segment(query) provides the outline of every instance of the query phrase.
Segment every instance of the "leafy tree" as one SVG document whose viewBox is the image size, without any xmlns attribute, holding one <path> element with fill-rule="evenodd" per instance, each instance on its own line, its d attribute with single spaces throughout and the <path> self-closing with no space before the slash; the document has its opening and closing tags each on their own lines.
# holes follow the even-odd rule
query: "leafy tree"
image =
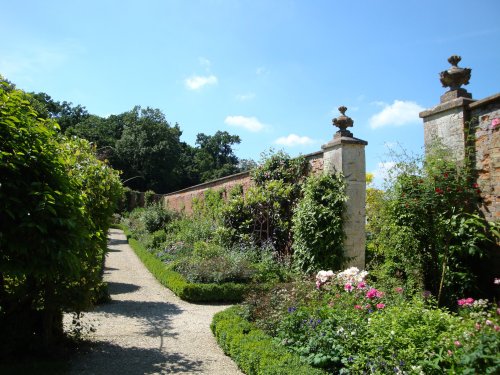
<svg viewBox="0 0 500 375">
<path fill-rule="evenodd" d="M 75 136 L 79 138 L 85 139 L 96 145 L 98 152 L 102 159 L 109 159 L 113 154 L 112 150 L 114 149 L 117 140 L 121 137 L 122 129 L 119 123 L 113 122 L 108 119 L 93 115 L 91 115 L 76 125 L 70 126 L 66 129 L 66 135 L 71 136 Z"/>
<path fill-rule="evenodd" d="M 180 142 L 180 153 L 178 162 L 175 171 L 176 179 L 178 183 L 177 189 L 181 189 L 196 185 L 200 183 L 200 175 L 199 170 L 195 162 L 198 149 L 184 142 Z"/>
<path fill-rule="evenodd" d="M 123 171 L 124 184 L 131 188 L 144 191 L 152 190 L 158 193 L 164 193 L 174 190 L 179 184 L 174 170 L 178 163 L 181 149 L 180 140 L 181 131 L 178 125 L 170 126 L 162 112 L 158 109 L 147 108 L 143 109 L 138 106 L 123 116 L 127 119 L 121 138 L 116 143 L 113 165 Z"/>
<path fill-rule="evenodd" d="M 55 101 L 46 93 L 41 92 L 39 93 L 31 93 L 31 98 L 30 100 L 35 110 L 44 118 L 50 118 L 56 120 L 63 132 L 70 126 L 74 126 L 86 119 L 90 116 L 86 108 L 80 105 L 73 106 L 73 103 L 65 101 L 61 102 Z"/>
<path fill-rule="evenodd" d="M 195 162 L 197 166 L 201 182 L 212 180 L 236 173 L 238 172 L 238 159 L 234 154 L 232 146 L 241 142 L 240 136 L 232 135 L 225 131 L 218 131 L 212 136 L 201 133 L 197 135 L 196 143 L 199 147 L 195 156 Z"/>
<path fill-rule="evenodd" d="M 240 172 L 250 171 L 258 167 L 258 163 L 251 159 L 240 159 L 238 164 L 238 168 Z"/>
</svg>

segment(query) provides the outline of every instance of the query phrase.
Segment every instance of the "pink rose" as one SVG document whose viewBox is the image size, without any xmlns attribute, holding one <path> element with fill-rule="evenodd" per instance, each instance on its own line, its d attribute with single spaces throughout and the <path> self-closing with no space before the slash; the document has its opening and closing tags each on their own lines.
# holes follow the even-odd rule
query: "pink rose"
<svg viewBox="0 0 500 375">
<path fill-rule="evenodd" d="M 475 299 L 468 297 L 470 298 L 462 299 L 458 300 L 457 302 L 459 306 L 471 306 L 473 304 L 474 300 Z"/>
<path fill-rule="evenodd" d="M 396 287 L 395 290 L 397 293 L 403 293 L 403 288 L 401 287 Z"/>
<path fill-rule="evenodd" d="M 347 292 L 351 292 L 353 288 L 352 284 L 348 283 L 346 284 L 345 284 L 344 288 Z"/>
<path fill-rule="evenodd" d="M 376 305 L 377 309 L 381 309 L 385 308 L 385 304 L 381 303 L 380 303 Z"/>
<path fill-rule="evenodd" d="M 360 282 L 359 284 L 358 282 L 357 288 L 360 289 L 364 289 L 366 287 L 366 283 L 364 282 Z"/>
<path fill-rule="evenodd" d="M 358 310 L 362 309 L 362 306 L 358 305 L 355 305 L 354 308 Z"/>
<path fill-rule="evenodd" d="M 375 288 L 371 288 L 366 294 L 366 297 L 370 299 L 372 299 L 376 297 L 377 297 L 378 292 L 379 293 Z"/>
<path fill-rule="evenodd" d="M 461 341 L 456 340 L 455 342 L 454 340 L 454 344 L 456 347 L 460 347 L 463 345 L 459 342 Z"/>
</svg>

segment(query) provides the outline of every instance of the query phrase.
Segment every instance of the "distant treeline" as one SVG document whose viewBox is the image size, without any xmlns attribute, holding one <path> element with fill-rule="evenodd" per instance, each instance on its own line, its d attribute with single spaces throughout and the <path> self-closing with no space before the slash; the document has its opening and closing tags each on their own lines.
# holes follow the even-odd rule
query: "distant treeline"
<svg viewBox="0 0 500 375">
<path fill-rule="evenodd" d="M 86 139 L 95 144 L 99 159 L 107 159 L 112 167 L 122 171 L 121 178 L 125 186 L 141 191 L 152 190 L 158 193 L 167 193 L 207 181 L 250 169 L 257 165 L 253 160 L 239 160 L 234 153 L 232 147 L 241 142 L 240 137 L 224 131 L 218 131 L 213 135 L 197 134 L 196 145 L 192 146 L 180 140 L 182 132 L 179 124 L 171 125 L 159 109 L 135 107 L 129 111 L 116 115 L 111 115 L 106 118 L 88 113 L 85 107 L 65 101 L 61 102 L 53 100 L 47 93 L 31 93 L 34 101 L 32 104 L 43 118 L 55 119 L 59 124 L 62 132 L 69 136 L 74 136 Z"/>
</svg>

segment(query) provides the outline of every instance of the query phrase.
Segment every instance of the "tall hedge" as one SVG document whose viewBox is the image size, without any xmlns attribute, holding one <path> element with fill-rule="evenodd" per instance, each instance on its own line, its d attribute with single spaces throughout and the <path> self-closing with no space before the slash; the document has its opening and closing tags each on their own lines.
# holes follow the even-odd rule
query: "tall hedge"
<svg viewBox="0 0 500 375">
<path fill-rule="evenodd" d="M 122 192 L 118 173 L 96 158 L 90 144 L 84 140 L 62 138 L 58 131 L 59 127 L 55 121 L 40 118 L 30 103 L 28 95 L 6 83 L 0 75 L 0 333 L 1 339 L 0 350 L 4 354 L 20 348 L 27 349 L 38 347 L 49 348 L 62 333 L 62 314 L 63 310 L 80 311 L 90 305 L 100 284 L 106 244 L 106 234 L 116 203 Z"/>
</svg>

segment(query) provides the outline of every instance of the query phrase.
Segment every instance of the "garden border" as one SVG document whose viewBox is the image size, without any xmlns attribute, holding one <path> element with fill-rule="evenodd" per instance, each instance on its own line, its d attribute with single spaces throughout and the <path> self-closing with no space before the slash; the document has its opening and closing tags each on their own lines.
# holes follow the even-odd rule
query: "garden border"
<svg viewBox="0 0 500 375">
<path fill-rule="evenodd" d="M 111 227 L 123 230 L 131 247 L 142 262 L 146 267 L 162 285 L 168 288 L 181 299 L 190 302 L 231 302 L 229 303 L 241 302 L 248 288 L 248 285 L 235 283 L 223 283 L 219 284 L 211 283 L 207 284 L 197 283 L 191 283 L 184 278 L 181 274 L 170 269 L 163 262 L 147 251 L 141 243 L 132 237 L 129 228 L 121 224 L 113 224 Z"/>
<path fill-rule="evenodd" d="M 215 337 L 218 344 L 223 350 L 225 354 L 231 357 L 245 374 L 250 375 L 258 374 L 261 375 L 323 375 L 327 373 L 322 370 L 311 366 L 301 361 L 299 356 L 288 351 L 273 341 L 272 337 L 266 334 L 241 316 L 241 306 L 234 306 L 215 314 L 210 327 Z"/>
</svg>

